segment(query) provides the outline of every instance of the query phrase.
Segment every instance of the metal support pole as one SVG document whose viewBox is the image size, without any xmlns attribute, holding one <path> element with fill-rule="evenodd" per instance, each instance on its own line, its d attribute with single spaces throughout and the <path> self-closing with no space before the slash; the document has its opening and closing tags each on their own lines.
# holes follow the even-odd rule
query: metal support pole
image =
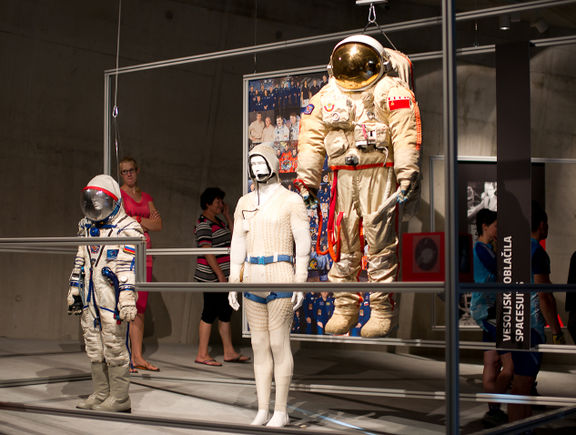
<svg viewBox="0 0 576 435">
<path fill-rule="evenodd" d="M 111 91 L 110 82 L 112 76 L 105 74 L 104 77 L 104 93 L 105 97 L 104 104 L 104 122 L 103 167 L 103 173 L 111 176 L 111 150 L 110 137 L 111 129 L 110 125 L 111 107 Z"/>
<path fill-rule="evenodd" d="M 146 243 L 142 242 L 137 245 L 136 254 L 136 264 L 135 275 L 136 273 L 135 279 L 136 283 L 142 283 L 146 282 Z"/>
<path fill-rule="evenodd" d="M 459 391 L 458 308 L 459 288 L 457 264 L 458 253 L 457 246 L 457 211 L 456 196 L 457 176 L 456 172 L 457 158 L 457 147 L 456 68 L 455 61 L 456 57 L 455 42 L 455 13 L 454 0 L 444 0 L 442 10 L 443 17 L 442 24 L 443 58 L 443 118 L 444 152 L 446 157 L 445 172 L 445 196 L 446 200 L 445 225 L 445 294 L 446 308 L 445 312 L 446 326 L 446 434 L 459 434 Z"/>
<path fill-rule="evenodd" d="M 31 238 L 0 238 L 0 246 L 4 245 L 9 246 L 68 246 L 91 245 L 129 244 L 145 243 L 145 239 L 142 237 L 80 237 L 33 237 Z"/>
</svg>

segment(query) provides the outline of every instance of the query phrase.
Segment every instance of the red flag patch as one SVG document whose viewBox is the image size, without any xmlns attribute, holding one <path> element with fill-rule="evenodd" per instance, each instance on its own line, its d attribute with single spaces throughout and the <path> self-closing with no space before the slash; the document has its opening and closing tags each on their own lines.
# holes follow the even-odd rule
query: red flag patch
<svg viewBox="0 0 576 435">
<path fill-rule="evenodd" d="M 400 109 L 409 109 L 411 106 L 410 98 L 408 97 L 389 97 L 388 99 L 389 109 L 390 111 Z"/>
<path fill-rule="evenodd" d="M 123 251 L 128 254 L 134 255 L 136 254 L 136 250 L 135 247 L 126 245 L 123 247 Z"/>
</svg>

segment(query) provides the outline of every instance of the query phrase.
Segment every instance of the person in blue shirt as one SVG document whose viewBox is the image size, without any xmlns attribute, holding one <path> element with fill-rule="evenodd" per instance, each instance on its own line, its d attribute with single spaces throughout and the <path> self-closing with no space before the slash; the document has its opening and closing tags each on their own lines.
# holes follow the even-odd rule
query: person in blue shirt
<svg viewBox="0 0 576 435">
<path fill-rule="evenodd" d="M 362 294 L 362 299 L 361 306 L 359 311 L 359 315 L 358 322 L 354 328 L 350 330 L 350 336 L 354 336 L 357 337 L 361 336 L 360 332 L 363 325 L 367 322 L 370 317 L 370 303 L 369 299 L 371 293 L 367 292 Z"/>
<path fill-rule="evenodd" d="M 476 218 L 476 223 L 478 239 L 474 246 L 473 254 L 474 260 L 474 282 L 479 283 L 497 282 L 497 260 L 492 244 L 497 239 L 497 213 L 485 208 L 478 211 Z M 501 394 L 506 393 L 513 375 L 513 363 L 511 353 L 506 351 L 488 350 L 484 352 L 484 366 L 482 380 L 484 393 Z M 473 318 L 483 330 L 483 342 L 496 342 L 496 308 L 497 292 L 472 292 L 470 310 Z M 494 427 L 508 422 L 508 416 L 500 408 L 500 403 L 488 403 L 489 409 L 482 419 L 482 423 L 487 427 Z"/>
<path fill-rule="evenodd" d="M 314 302 L 314 307 L 316 315 L 316 331 L 317 335 L 325 335 L 325 325 L 332 315 L 334 310 L 334 297 L 331 293 L 327 292 L 321 292 Z"/>
<path fill-rule="evenodd" d="M 552 332 L 554 344 L 566 344 L 559 324 L 556 303 L 553 293 L 547 292 L 533 292 L 530 299 L 531 311 L 530 317 L 531 327 L 531 347 L 542 344 L 546 341 L 544 330 L 546 324 L 550 325 Z M 534 201 L 532 207 L 531 238 L 531 256 L 532 282 L 539 284 L 550 284 L 550 258 L 540 243 L 548 237 L 548 218 L 546 212 Z M 542 354 L 538 352 L 528 352 L 514 351 L 512 355 L 514 366 L 514 375 L 512 383 L 511 394 L 524 395 L 530 395 L 535 384 L 535 380 L 541 366 Z M 509 418 L 511 422 L 529 417 L 532 413 L 532 407 L 528 404 L 517 404 L 509 403 L 508 408 Z"/>
<path fill-rule="evenodd" d="M 305 329 L 304 334 L 313 334 L 313 330 L 314 308 L 316 295 L 312 292 L 307 292 L 305 296 L 304 302 L 302 307 L 303 309 L 303 313 L 305 321 Z"/>
</svg>

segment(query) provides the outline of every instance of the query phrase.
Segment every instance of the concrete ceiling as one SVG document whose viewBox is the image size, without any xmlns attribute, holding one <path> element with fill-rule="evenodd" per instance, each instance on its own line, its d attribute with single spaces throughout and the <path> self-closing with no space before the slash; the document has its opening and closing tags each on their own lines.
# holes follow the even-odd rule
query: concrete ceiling
<svg viewBox="0 0 576 435">
<path fill-rule="evenodd" d="M 251 17 L 255 19 L 299 26 L 304 22 L 313 34 L 327 33 L 363 27 L 367 23 L 368 5 L 357 6 L 355 0 L 285 0 L 278 2 L 267 0 L 232 0 L 216 2 L 212 0 L 172 0 L 197 7 Z M 510 16 L 512 23 L 512 30 L 522 28 L 525 35 L 530 39 L 572 35 L 576 33 L 576 3 L 568 5 L 542 8 L 516 13 Z M 376 4 L 377 20 L 380 25 L 430 17 L 440 16 L 442 11 L 442 0 L 389 0 L 387 4 Z M 480 39 L 482 43 L 493 43 L 516 38 L 513 32 L 503 33 L 499 30 L 498 17 L 486 17 L 473 22 L 469 21 L 458 24 L 459 39 L 465 44 L 472 39 Z M 516 4 L 527 3 L 519 0 L 455 0 L 456 12 L 463 12 Z M 465 35 L 471 32 L 476 36 Z"/>
</svg>

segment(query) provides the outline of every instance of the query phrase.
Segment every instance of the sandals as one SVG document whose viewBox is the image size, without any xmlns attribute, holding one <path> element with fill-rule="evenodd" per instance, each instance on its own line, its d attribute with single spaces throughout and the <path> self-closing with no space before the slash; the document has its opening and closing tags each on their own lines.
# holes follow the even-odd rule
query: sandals
<svg viewBox="0 0 576 435">
<path fill-rule="evenodd" d="M 237 357 L 232 359 L 224 359 L 224 362 L 229 363 L 239 363 L 241 364 L 249 362 L 251 358 L 247 356 L 241 354 Z"/>
<path fill-rule="evenodd" d="M 137 369 L 138 370 L 142 370 L 155 372 L 159 372 L 161 370 L 157 367 L 153 366 L 150 362 L 146 361 L 145 360 L 145 365 L 132 365 L 131 363 L 131 373 L 138 373 Z"/>
<path fill-rule="evenodd" d="M 210 366 L 218 367 L 222 366 L 222 363 L 219 362 L 212 358 L 204 360 L 195 360 L 196 365 L 197 364 L 200 364 Z"/>
</svg>

